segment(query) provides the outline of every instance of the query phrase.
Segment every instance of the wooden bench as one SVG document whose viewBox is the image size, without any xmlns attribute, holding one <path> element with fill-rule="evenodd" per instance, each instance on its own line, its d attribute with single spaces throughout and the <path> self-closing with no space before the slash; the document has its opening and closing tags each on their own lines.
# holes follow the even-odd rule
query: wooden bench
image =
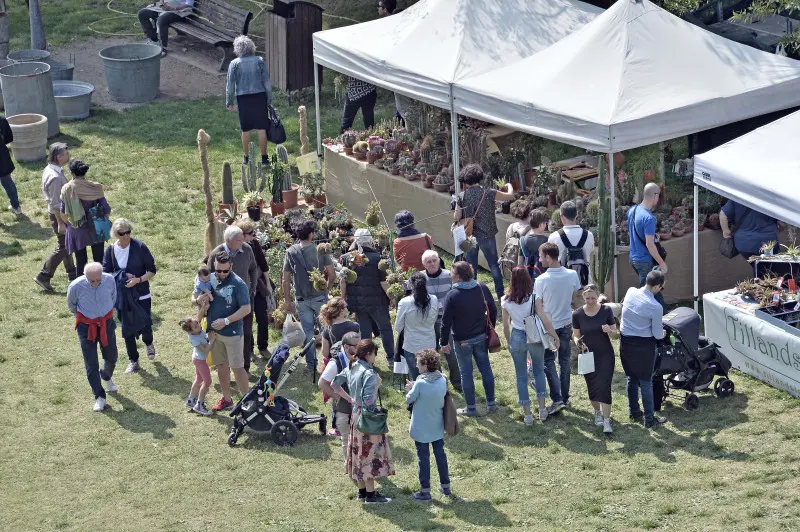
<svg viewBox="0 0 800 532">
<path fill-rule="evenodd" d="M 211 44 L 221 49 L 222 55 L 220 70 L 224 69 L 227 61 L 232 58 L 233 40 L 240 35 L 247 35 L 249 24 L 253 16 L 251 12 L 231 5 L 220 0 L 195 0 L 192 14 L 185 17 L 180 21 L 169 25 L 180 33 L 188 35 Z"/>
</svg>

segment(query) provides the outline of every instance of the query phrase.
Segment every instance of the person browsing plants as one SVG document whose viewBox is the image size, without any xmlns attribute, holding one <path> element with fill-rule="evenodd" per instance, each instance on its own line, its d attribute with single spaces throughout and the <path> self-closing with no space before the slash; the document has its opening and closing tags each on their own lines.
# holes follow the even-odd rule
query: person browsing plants
<svg viewBox="0 0 800 532">
<path fill-rule="evenodd" d="M 667 274 L 668 268 L 665 260 L 666 252 L 662 258 L 660 244 L 657 244 L 656 235 L 657 223 L 652 211 L 658 203 L 660 194 L 660 187 L 654 183 L 648 183 L 644 188 L 642 202 L 628 211 L 628 225 L 630 240 L 630 257 L 631 265 L 639 279 L 639 287 L 644 286 L 647 274 L 657 265 L 663 273 Z M 665 308 L 663 296 L 660 292 L 655 296 L 659 303 Z"/>
</svg>

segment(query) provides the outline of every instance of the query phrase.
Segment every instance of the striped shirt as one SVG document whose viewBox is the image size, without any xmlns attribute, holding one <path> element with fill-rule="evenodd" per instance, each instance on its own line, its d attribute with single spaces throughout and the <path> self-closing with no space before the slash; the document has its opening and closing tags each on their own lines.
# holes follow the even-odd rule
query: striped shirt
<svg viewBox="0 0 800 532">
<path fill-rule="evenodd" d="M 662 339 L 664 335 L 662 320 L 663 314 L 663 307 L 658 303 L 653 294 L 644 286 L 643 288 L 629 288 L 624 298 L 621 316 L 621 326 L 620 333 L 625 336 Z"/>
<path fill-rule="evenodd" d="M 448 272 L 440 268 L 439 273 L 435 276 L 431 276 L 425 269 L 423 272 L 427 281 L 426 285 L 429 295 L 434 296 L 441 302 L 439 309 L 439 320 L 442 317 L 444 309 L 443 303 L 446 295 L 452 288 L 452 281 Z"/>
</svg>

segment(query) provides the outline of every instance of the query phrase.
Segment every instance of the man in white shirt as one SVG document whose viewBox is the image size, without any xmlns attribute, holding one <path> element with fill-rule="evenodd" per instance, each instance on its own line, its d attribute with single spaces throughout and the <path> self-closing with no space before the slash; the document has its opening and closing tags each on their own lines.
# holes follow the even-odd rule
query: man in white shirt
<svg viewBox="0 0 800 532">
<path fill-rule="evenodd" d="M 556 371 L 555 359 L 556 353 L 550 350 L 545 350 L 545 372 L 550 390 L 552 402 L 549 413 L 555 413 L 569 405 L 571 347 L 572 327 L 572 300 L 575 293 L 582 288 L 576 271 L 562 267 L 558 259 L 559 253 L 556 245 L 549 242 L 540 246 L 539 251 L 540 262 L 548 270 L 537 278 L 534 285 L 534 293 L 537 299 L 541 299 L 544 311 L 550 319 L 559 338 L 558 359 L 560 373 Z"/>
<path fill-rule="evenodd" d="M 564 241 L 567 240 L 571 246 L 581 247 L 583 254 L 582 260 L 584 261 L 586 268 L 584 273 L 585 277 L 581 280 L 582 286 L 591 283 L 591 270 L 589 266 L 591 255 L 595 245 L 593 233 L 576 224 L 577 212 L 577 205 L 572 201 L 565 201 L 560 208 L 560 216 L 563 228 L 550 234 L 548 242 L 555 244 L 558 248 L 560 265 L 567 266 L 571 263 L 579 270 L 583 269 L 579 258 L 569 256 L 568 249 Z M 585 235 L 583 246 L 579 245 Z M 577 259 L 578 265 L 574 265 Z"/>
<path fill-rule="evenodd" d="M 349 421 L 352 410 L 351 404 L 346 400 L 342 398 L 332 389 L 331 384 L 337 374 L 344 370 L 355 357 L 356 348 L 360 340 L 360 334 L 355 332 L 348 332 L 343 335 L 340 348 L 337 352 L 333 352 L 318 381 L 318 386 L 325 394 L 331 398 L 333 409 L 333 416 L 332 427 L 338 431 L 341 436 L 343 457 L 347 457 L 346 449 L 348 444 L 349 428 Z M 346 384 L 343 389 L 347 391 Z"/>
</svg>

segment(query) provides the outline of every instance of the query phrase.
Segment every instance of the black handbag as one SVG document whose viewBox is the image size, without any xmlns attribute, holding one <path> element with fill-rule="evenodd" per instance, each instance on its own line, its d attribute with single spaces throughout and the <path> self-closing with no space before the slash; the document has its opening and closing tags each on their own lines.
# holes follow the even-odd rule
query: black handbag
<svg viewBox="0 0 800 532">
<path fill-rule="evenodd" d="M 286 135 L 285 129 L 276 110 L 272 105 L 268 105 L 268 114 L 269 122 L 266 134 L 269 141 L 277 144 L 281 144 L 286 141 L 287 136 Z"/>
<path fill-rule="evenodd" d="M 730 238 L 724 238 L 720 241 L 719 248 L 720 253 L 725 257 L 729 259 L 736 257 L 739 253 L 734 244 L 734 235 L 750 212 L 752 209 L 747 208 L 738 221 L 737 221 L 732 229 Z"/>
</svg>

